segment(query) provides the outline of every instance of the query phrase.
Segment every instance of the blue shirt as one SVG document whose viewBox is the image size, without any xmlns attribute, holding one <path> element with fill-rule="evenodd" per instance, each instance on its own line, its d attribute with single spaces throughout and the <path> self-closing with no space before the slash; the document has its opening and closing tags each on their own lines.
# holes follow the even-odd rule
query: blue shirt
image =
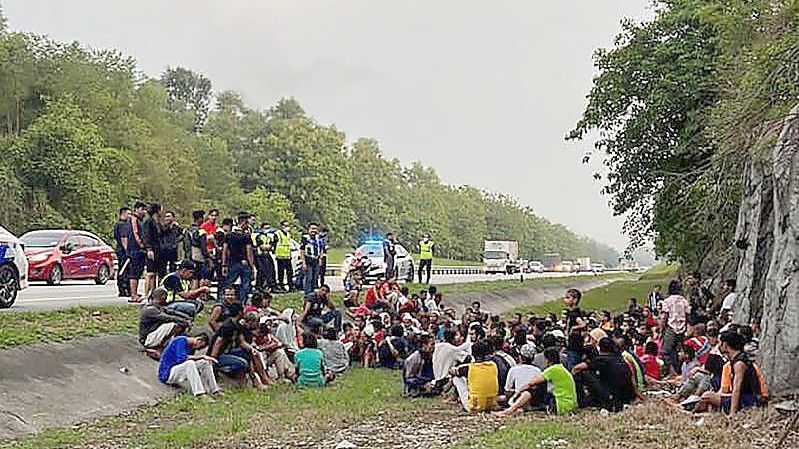
<svg viewBox="0 0 799 449">
<path fill-rule="evenodd" d="M 171 340 L 162 353 L 159 364 L 158 373 L 159 381 L 165 384 L 168 379 L 172 368 L 186 361 L 193 351 L 189 346 L 187 336 L 176 336 Z"/>
</svg>

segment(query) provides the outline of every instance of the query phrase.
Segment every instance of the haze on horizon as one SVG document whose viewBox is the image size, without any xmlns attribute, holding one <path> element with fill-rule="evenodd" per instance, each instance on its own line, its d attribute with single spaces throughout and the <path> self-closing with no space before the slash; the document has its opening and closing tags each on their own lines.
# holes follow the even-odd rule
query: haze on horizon
<svg viewBox="0 0 799 449">
<path fill-rule="evenodd" d="M 312 116 L 323 123 L 333 123 L 353 141 L 362 136 L 379 140 L 383 153 L 407 165 L 416 160 L 435 168 L 444 182 L 466 184 L 511 195 L 552 221 L 562 223 L 579 233 L 623 249 L 628 239 L 621 232 L 622 217 L 613 217 L 607 198 L 598 194 L 602 185 L 591 178 L 600 164 L 582 165 L 581 158 L 592 142 L 564 142 L 564 136 L 580 117 L 594 73 L 592 55 L 597 48 L 610 46 L 624 18 L 642 19 L 651 15 L 650 0 L 587 0 L 478 2 L 449 0 L 392 2 L 381 0 L 308 0 L 304 1 L 180 0 L 158 2 L 83 0 L 0 0 L 10 27 L 98 48 L 114 48 L 132 56 L 149 76 L 157 76 L 169 66 L 183 66 L 210 77 L 216 90 L 238 90 L 250 106 L 266 109 L 283 97 L 294 96 Z"/>
</svg>

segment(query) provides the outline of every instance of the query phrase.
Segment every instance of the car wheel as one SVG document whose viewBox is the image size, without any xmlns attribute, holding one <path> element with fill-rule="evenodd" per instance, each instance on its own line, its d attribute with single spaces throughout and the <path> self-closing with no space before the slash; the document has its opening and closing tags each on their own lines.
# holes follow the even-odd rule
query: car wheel
<svg viewBox="0 0 799 449">
<path fill-rule="evenodd" d="M 0 309 L 12 307 L 17 297 L 19 289 L 17 275 L 15 271 L 11 265 L 0 266 Z"/>
<path fill-rule="evenodd" d="M 98 285 L 105 285 L 110 277 L 110 273 L 109 269 L 107 265 L 103 264 L 98 270 L 97 276 L 94 281 Z"/>
<path fill-rule="evenodd" d="M 60 285 L 63 278 L 63 271 L 60 265 L 55 264 L 51 269 L 48 276 L 47 280 L 47 284 L 55 286 Z"/>
</svg>

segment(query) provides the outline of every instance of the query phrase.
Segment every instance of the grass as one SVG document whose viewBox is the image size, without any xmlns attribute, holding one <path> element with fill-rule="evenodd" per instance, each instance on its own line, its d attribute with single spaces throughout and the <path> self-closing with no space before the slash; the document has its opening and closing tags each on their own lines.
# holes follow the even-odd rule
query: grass
<svg viewBox="0 0 799 449">
<path fill-rule="evenodd" d="M 577 442 L 597 437 L 596 432 L 590 428 L 581 426 L 566 418 L 542 420 L 512 421 L 498 431 L 485 432 L 451 446 L 451 449 L 504 449 L 562 447 L 572 447 L 562 443 L 563 439 L 572 445 Z"/>
<path fill-rule="evenodd" d="M 401 384 L 398 372 L 354 368 L 330 386 L 322 389 L 301 389 L 295 386 L 280 385 L 263 392 L 248 388 L 231 390 L 220 400 L 214 403 L 201 402 L 186 393 L 156 406 L 142 408 L 129 416 L 104 418 L 79 426 L 50 429 L 34 435 L 0 443 L 0 449 L 52 449 L 66 447 L 91 447 L 101 443 L 106 447 L 168 448 L 183 447 L 201 447 L 210 441 L 231 438 L 237 439 L 246 433 L 248 438 L 265 429 L 273 430 L 299 426 L 308 434 L 319 433 L 336 424 L 367 419 L 385 409 L 410 411 L 421 402 L 404 400 L 401 396 Z"/>
</svg>

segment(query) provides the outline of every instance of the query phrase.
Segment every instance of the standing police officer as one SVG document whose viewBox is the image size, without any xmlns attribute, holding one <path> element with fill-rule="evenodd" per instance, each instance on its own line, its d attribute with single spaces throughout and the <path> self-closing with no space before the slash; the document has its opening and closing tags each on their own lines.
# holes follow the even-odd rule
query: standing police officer
<svg viewBox="0 0 799 449">
<path fill-rule="evenodd" d="M 114 239 L 116 243 L 116 254 L 118 262 L 118 271 L 116 277 L 119 297 L 130 297 L 130 285 L 127 273 L 129 272 L 129 263 L 127 254 L 128 240 L 131 231 L 130 216 L 131 209 L 127 207 L 123 207 L 119 209 L 118 221 L 114 227 L 113 231 Z"/>
<path fill-rule="evenodd" d="M 308 226 L 308 233 L 303 236 L 301 244 L 301 258 L 304 275 L 304 293 L 307 295 L 313 293 L 317 287 L 319 275 L 321 250 L 322 243 L 319 238 L 318 234 L 319 224 L 311 221 Z"/>
<path fill-rule="evenodd" d="M 329 231 L 327 227 L 322 227 L 322 228 L 319 234 L 319 238 L 321 246 L 320 262 L 319 275 L 319 287 L 325 284 L 325 276 L 327 265 L 327 252 L 328 248 L 327 243 L 327 238 Z"/>
<path fill-rule="evenodd" d="M 426 283 L 429 285 L 430 281 L 432 264 L 434 243 L 430 238 L 429 233 L 425 233 L 422 240 L 419 242 L 420 254 L 420 262 L 418 272 L 419 283 L 422 283 L 422 278 L 423 272 L 426 268 Z"/>
<path fill-rule="evenodd" d="M 385 278 L 390 279 L 395 277 L 395 259 L 396 255 L 395 238 L 393 233 L 386 233 L 386 237 L 383 242 L 383 248 L 385 268 Z"/>
<path fill-rule="evenodd" d="M 258 230 L 252 234 L 254 246 L 256 267 L 257 269 L 256 288 L 263 291 L 270 289 L 274 286 L 275 270 L 274 262 L 272 258 L 273 242 L 273 238 L 270 225 L 265 221 Z"/>
<path fill-rule="evenodd" d="M 281 221 L 280 228 L 275 233 L 275 256 L 277 264 L 277 275 L 278 285 L 280 289 L 284 289 L 284 279 L 286 280 L 285 291 L 292 291 L 293 270 L 291 260 L 291 247 L 290 226 L 288 221 Z"/>
</svg>

